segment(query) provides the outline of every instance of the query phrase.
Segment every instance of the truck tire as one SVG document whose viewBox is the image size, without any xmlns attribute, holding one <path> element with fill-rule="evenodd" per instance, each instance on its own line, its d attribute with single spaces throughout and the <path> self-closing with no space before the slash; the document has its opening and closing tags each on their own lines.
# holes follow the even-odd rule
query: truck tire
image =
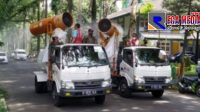
<svg viewBox="0 0 200 112">
<path fill-rule="evenodd" d="M 96 104 L 100 104 L 100 105 L 104 104 L 106 96 L 105 98 L 105 95 L 101 95 L 103 96 L 95 96 L 95 102 Z"/>
<path fill-rule="evenodd" d="M 195 91 L 197 96 L 200 97 L 200 85 L 197 86 Z"/>
<path fill-rule="evenodd" d="M 55 85 L 53 87 L 52 96 L 54 105 L 58 107 L 62 106 L 63 104 L 62 98 L 59 96 Z"/>
<path fill-rule="evenodd" d="M 164 92 L 164 90 L 156 90 L 151 92 L 153 96 L 153 97 L 157 98 L 161 98 Z"/>
<path fill-rule="evenodd" d="M 43 93 L 47 92 L 47 87 L 46 82 L 38 82 L 36 75 L 35 78 L 35 92 L 38 93 Z"/>
<path fill-rule="evenodd" d="M 131 91 L 129 87 L 128 86 L 126 79 L 122 79 L 120 82 L 119 86 L 119 90 L 118 88 L 120 96 L 127 98 L 131 97 Z"/>
</svg>

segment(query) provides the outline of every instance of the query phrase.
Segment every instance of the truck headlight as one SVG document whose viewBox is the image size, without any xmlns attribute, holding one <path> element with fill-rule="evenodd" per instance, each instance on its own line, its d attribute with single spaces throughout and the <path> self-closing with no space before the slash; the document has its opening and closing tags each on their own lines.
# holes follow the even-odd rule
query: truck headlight
<svg viewBox="0 0 200 112">
<path fill-rule="evenodd" d="M 111 84 L 111 80 L 105 80 L 103 81 L 101 86 L 104 87 L 109 87 Z"/>
<path fill-rule="evenodd" d="M 165 80 L 165 83 L 169 83 L 173 80 L 172 79 L 171 77 L 167 77 Z"/>
<path fill-rule="evenodd" d="M 134 79 L 135 77 L 135 82 L 140 84 L 144 84 L 145 82 L 144 78 L 142 77 L 135 76 Z"/>
<path fill-rule="evenodd" d="M 61 88 L 72 89 L 76 88 L 75 87 L 73 82 L 69 81 L 61 81 Z"/>
</svg>

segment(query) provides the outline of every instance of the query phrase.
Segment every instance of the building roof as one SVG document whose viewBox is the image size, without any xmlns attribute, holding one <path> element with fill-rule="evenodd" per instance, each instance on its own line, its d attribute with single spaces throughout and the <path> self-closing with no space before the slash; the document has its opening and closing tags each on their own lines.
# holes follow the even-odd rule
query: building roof
<svg viewBox="0 0 200 112">
<path fill-rule="evenodd" d="M 171 33 L 167 32 L 159 32 L 161 33 L 157 32 L 141 32 L 141 37 L 151 39 L 179 39 L 180 40 L 184 38 L 184 35 L 179 33 L 175 33 L 169 32 Z"/>
<path fill-rule="evenodd" d="M 118 17 L 123 16 L 127 14 L 130 14 L 132 10 L 132 6 L 127 7 L 129 8 L 125 8 L 117 12 L 115 12 L 107 16 L 108 19 L 110 19 Z"/>
</svg>

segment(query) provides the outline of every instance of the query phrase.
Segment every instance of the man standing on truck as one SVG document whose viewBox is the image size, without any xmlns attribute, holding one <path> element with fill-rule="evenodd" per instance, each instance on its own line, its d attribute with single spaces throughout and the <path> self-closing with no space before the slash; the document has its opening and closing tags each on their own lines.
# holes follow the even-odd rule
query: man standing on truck
<svg viewBox="0 0 200 112">
<path fill-rule="evenodd" d="M 86 43 L 94 43 L 92 44 L 96 43 L 96 40 L 94 36 L 93 35 L 93 30 L 92 29 L 88 29 L 88 33 L 87 37 L 84 38 L 83 42 Z"/>
<path fill-rule="evenodd" d="M 132 33 L 131 37 L 132 36 L 128 41 L 127 44 L 129 46 L 138 46 L 139 45 L 139 41 L 138 37 L 136 33 Z"/>
<path fill-rule="evenodd" d="M 75 25 L 75 30 L 74 31 L 76 32 L 72 40 L 72 43 L 82 43 L 83 37 L 83 33 L 81 31 L 80 25 L 81 24 L 77 23 Z"/>
</svg>

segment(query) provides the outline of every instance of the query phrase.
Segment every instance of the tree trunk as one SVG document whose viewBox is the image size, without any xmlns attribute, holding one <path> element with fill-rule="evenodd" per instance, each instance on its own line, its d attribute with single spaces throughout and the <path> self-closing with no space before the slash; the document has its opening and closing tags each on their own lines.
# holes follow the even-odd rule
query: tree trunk
<svg viewBox="0 0 200 112">
<path fill-rule="evenodd" d="M 67 0 L 68 2 L 68 11 L 71 15 L 73 12 L 72 13 L 73 8 L 73 0 Z M 72 29 L 70 27 L 69 30 L 67 32 L 67 37 L 66 42 L 69 43 L 70 43 L 72 33 Z"/>
<path fill-rule="evenodd" d="M 40 36 L 38 36 L 37 39 L 37 56 L 39 54 L 40 48 Z M 38 6 L 37 19 L 39 22 L 40 18 L 40 2 L 38 2 Z"/>
<path fill-rule="evenodd" d="M 136 32 L 136 23 L 137 25 L 136 21 L 137 15 L 136 16 L 137 12 L 136 10 L 138 9 L 135 9 L 135 4 L 136 6 L 138 2 L 136 1 L 138 0 L 134 0 L 132 4 L 132 11 L 130 20 L 130 24 L 128 34 L 128 38 L 130 38 L 130 35 L 134 32 Z"/>
<path fill-rule="evenodd" d="M 189 30 L 185 30 L 184 39 L 183 49 L 181 55 L 181 72 L 180 70 L 181 78 L 183 76 L 184 72 L 184 58 L 185 52 L 187 48 L 188 40 L 187 42 L 187 37 L 189 33 Z M 188 15 L 190 15 L 191 5 L 192 0 L 190 0 L 188 6 L 189 4 L 188 9 Z"/>
<path fill-rule="evenodd" d="M 48 14 L 48 4 L 47 0 L 45 0 L 45 18 L 47 18 Z M 48 40 L 47 37 L 47 33 L 45 33 L 45 43 L 44 41 L 46 47 L 47 45 L 48 41 L 47 43 Z"/>
<path fill-rule="evenodd" d="M 92 19 L 91 17 L 92 24 L 96 23 L 96 0 L 91 0 L 92 4 L 91 11 Z"/>
<path fill-rule="evenodd" d="M 200 53 L 199 50 L 199 31 L 197 31 L 196 46 L 196 47 L 195 51 L 196 49 L 195 57 L 195 63 L 197 64 L 198 63 L 199 53 Z"/>
<path fill-rule="evenodd" d="M 25 34 L 26 21 L 26 11 L 24 14 L 23 29 L 23 41 L 22 46 L 23 44 L 22 48 L 25 49 L 26 49 L 26 40 L 25 42 L 26 36 L 25 37 L 26 32 Z"/>
<path fill-rule="evenodd" d="M 96 15 L 96 11 L 97 7 L 96 4 L 96 0 L 91 0 L 91 4 L 92 2 L 91 7 L 91 14 L 92 18 L 91 16 L 91 21 L 92 25 L 91 23 L 92 30 L 93 28 L 95 30 L 96 28 L 96 19 L 97 21 Z M 94 35 L 97 35 L 96 32 L 98 31 L 95 31 L 94 30 Z M 95 38 L 96 40 L 99 38 Z M 94 36 L 96 37 L 98 36 Z"/>
<path fill-rule="evenodd" d="M 68 11 L 71 15 L 72 14 L 73 6 L 73 0 L 67 0 L 68 2 Z"/>
</svg>

